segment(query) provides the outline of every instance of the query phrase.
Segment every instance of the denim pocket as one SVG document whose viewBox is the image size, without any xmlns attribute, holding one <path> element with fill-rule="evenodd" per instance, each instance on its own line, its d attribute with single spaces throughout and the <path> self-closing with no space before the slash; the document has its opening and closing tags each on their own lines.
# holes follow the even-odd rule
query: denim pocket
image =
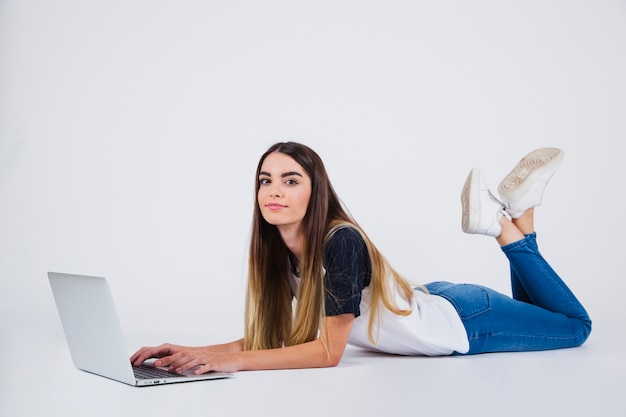
<svg viewBox="0 0 626 417">
<path fill-rule="evenodd" d="M 425 286 L 431 294 L 440 296 L 446 299 L 454 306 L 462 320 L 466 320 L 491 310 L 491 305 L 489 295 L 485 288 L 481 286 L 472 284 L 456 284 L 448 282 L 440 281 L 427 284 Z"/>
</svg>

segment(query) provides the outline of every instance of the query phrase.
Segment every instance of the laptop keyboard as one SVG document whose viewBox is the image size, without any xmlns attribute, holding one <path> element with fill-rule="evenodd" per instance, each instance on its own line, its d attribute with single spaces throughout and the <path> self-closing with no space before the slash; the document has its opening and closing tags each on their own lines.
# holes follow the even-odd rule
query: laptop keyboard
<svg viewBox="0 0 626 417">
<path fill-rule="evenodd" d="M 141 379 L 170 378 L 183 377 L 186 375 L 169 372 L 166 370 L 147 365 L 139 365 L 141 366 L 133 367 L 133 370 L 136 378 Z"/>
</svg>

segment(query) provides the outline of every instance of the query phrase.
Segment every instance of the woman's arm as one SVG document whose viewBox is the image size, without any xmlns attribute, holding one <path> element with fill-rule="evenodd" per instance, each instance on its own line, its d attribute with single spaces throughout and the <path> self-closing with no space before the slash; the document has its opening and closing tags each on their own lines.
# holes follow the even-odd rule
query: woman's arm
<svg viewBox="0 0 626 417">
<path fill-rule="evenodd" d="M 167 367 L 172 371 L 180 373 L 195 368 L 194 373 L 199 374 L 211 371 L 234 372 L 243 370 L 285 369 L 327 367 L 336 366 L 339 362 L 346 347 L 351 328 L 355 318 L 353 314 L 343 314 L 343 315 L 328 317 L 324 319 L 328 337 L 328 354 L 321 339 L 298 345 L 274 349 L 250 351 L 244 351 L 238 348 L 243 347 L 242 340 L 223 345 L 217 345 L 227 348 L 218 350 L 215 346 L 211 346 L 195 348 L 170 345 L 164 345 L 154 348 L 144 348 L 131 357 L 131 362 L 136 365 L 151 357 L 160 357 L 154 365 Z"/>
</svg>

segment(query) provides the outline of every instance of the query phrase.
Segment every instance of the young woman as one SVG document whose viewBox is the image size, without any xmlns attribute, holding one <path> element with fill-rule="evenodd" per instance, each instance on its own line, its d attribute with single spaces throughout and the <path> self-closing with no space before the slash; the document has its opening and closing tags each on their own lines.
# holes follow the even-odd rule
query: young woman
<svg viewBox="0 0 626 417">
<path fill-rule="evenodd" d="M 365 233 L 343 208 L 329 180 L 323 163 L 315 152 L 301 143 L 275 143 L 260 159 L 256 174 L 256 195 L 249 255 L 249 273 L 243 338 L 226 344 L 200 347 L 186 347 L 169 344 L 142 348 L 131 357 L 132 364 L 137 366 L 150 358 L 158 358 L 155 364 L 179 373 L 195 367 L 195 372 L 325 367 L 338 365 L 347 343 L 370 349 L 404 355 L 464 355 L 490 352 L 544 350 L 580 346 L 591 332 L 591 321 L 582 305 L 539 253 L 533 224 L 534 208 L 540 204 L 545 186 L 560 164 L 564 152 L 554 148 L 538 149 L 525 156 L 499 185 L 500 201 L 488 190 L 477 168 L 471 171 L 462 190 L 462 228 L 464 232 L 494 236 L 509 261 L 513 298 L 479 285 L 434 282 L 415 289 L 390 266 Z"/>
</svg>

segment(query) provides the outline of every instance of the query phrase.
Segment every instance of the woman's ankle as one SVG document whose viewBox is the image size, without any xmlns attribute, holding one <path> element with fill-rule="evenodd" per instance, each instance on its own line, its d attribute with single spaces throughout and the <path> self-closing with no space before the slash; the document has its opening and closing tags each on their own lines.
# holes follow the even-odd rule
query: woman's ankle
<svg viewBox="0 0 626 417">
<path fill-rule="evenodd" d="M 525 234 L 520 230 L 514 222 L 505 216 L 500 219 L 500 224 L 502 228 L 502 232 L 496 239 L 499 245 L 502 247 L 521 240 L 525 238 Z"/>
<path fill-rule="evenodd" d="M 534 226 L 534 208 L 530 208 L 524 212 L 519 218 L 512 219 L 512 223 L 525 235 L 533 233 L 535 231 Z"/>
</svg>

